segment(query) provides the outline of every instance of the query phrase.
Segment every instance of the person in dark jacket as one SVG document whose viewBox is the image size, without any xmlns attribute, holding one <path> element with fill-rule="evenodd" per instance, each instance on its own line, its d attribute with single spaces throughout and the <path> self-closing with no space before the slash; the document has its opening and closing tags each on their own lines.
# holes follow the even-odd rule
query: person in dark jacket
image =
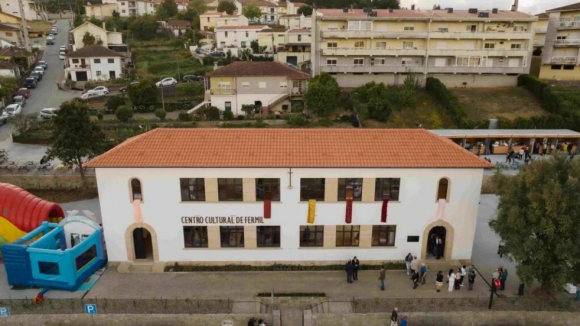
<svg viewBox="0 0 580 326">
<path fill-rule="evenodd" d="M 508 275 L 508 270 L 502 267 L 502 272 L 500 275 L 500 291 L 504 291 L 505 290 L 505 286 Z"/>
<path fill-rule="evenodd" d="M 256 326 L 256 319 L 252 317 L 253 318 L 250 318 L 247 325 L 250 326 Z"/>
<path fill-rule="evenodd" d="M 360 264 L 360 263 L 356 256 L 355 256 L 352 261 L 353 267 L 353 279 L 354 281 L 358 280 L 358 272 Z"/>
<path fill-rule="evenodd" d="M 413 289 L 416 289 L 418 285 L 419 280 L 420 278 L 419 273 L 418 271 L 414 271 L 412 277 L 413 285 Z"/>
<path fill-rule="evenodd" d="M 346 265 L 345 269 L 347 274 L 347 283 L 353 283 L 352 279 L 353 271 L 353 267 L 352 262 L 353 261 L 349 260 Z"/>
</svg>

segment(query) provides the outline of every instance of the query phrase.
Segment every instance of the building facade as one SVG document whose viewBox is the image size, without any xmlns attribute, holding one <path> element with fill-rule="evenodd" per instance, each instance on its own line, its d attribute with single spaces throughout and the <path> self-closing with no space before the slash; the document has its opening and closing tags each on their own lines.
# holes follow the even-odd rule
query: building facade
<svg viewBox="0 0 580 326">
<path fill-rule="evenodd" d="M 105 3 L 97 4 L 85 5 L 85 13 L 87 17 L 94 17 L 100 19 L 107 17 L 112 17 L 114 12 L 120 13 L 118 3 Z"/>
<path fill-rule="evenodd" d="M 82 82 L 83 81 L 108 80 L 122 77 L 123 60 L 125 58 L 119 53 L 100 45 L 88 45 L 70 54 L 66 58 L 67 62 L 65 70 L 65 74 L 69 80 Z"/>
<path fill-rule="evenodd" d="M 22 0 L 23 8 L 23 13 L 26 20 L 48 20 L 48 12 L 45 6 L 40 3 L 36 2 L 32 0 Z M 21 16 L 20 11 L 19 4 L 19 0 L 0 0 L 0 7 L 2 11 L 19 17 Z"/>
<path fill-rule="evenodd" d="M 107 31 L 104 21 L 102 28 L 89 22 L 85 22 L 69 32 L 70 34 L 70 39 L 69 43 L 72 45 L 73 51 L 79 50 L 85 46 L 82 40 L 84 36 L 87 32 L 94 36 L 97 42 L 103 42 L 99 45 L 106 47 L 116 47 L 125 46 L 122 41 L 122 32 L 115 32 Z"/>
<path fill-rule="evenodd" d="M 545 13 L 540 13 L 542 14 L 535 15 L 539 18 L 536 24 L 534 39 L 534 49 L 542 49 L 545 43 L 546 39 L 546 35 L 548 26 L 549 18 L 549 14 Z"/>
<path fill-rule="evenodd" d="M 277 62 L 259 62 L 237 61 L 227 66 L 219 68 L 206 74 L 206 93 L 210 94 L 210 104 L 223 111 L 231 111 L 235 116 L 248 114 L 244 111 L 245 107 L 253 106 L 253 112 L 265 115 L 272 113 L 279 113 L 290 112 L 290 100 L 302 100 L 307 87 L 308 74 L 289 67 Z"/>
<path fill-rule="evenodd" d="M 312 26 L 312 19 L 310 16 L 306 16 L 297 14 L 291 15 L 281 15 L 279 18 L 279 24 L 287 28 L 292 29 L 299 29 L 306 28 L 310 29 Z"/>
<path fill-rule="evenodd" d="M 402 84 L 405 74 L 411 71 L 418 74 L 435 76 L 450 86 L 502 86 L 515 85 L 517 75 L 528 73 L 532 55 L 535 25 L 537 17 L 520 12 L 500 10 L 480 11 L 476 9 L 460 10 L 449 8 L 445 10 L 400 10 L 318 9 L 312 14 L 312 75 L 323 72 L 332 73 L 342 87 L 357 87 L 371 81 L 382 82 L 389 84 Z"/>
<path fill-rule="evenodd" d="M 218 27 L 215 29 L 216 45 L 217 49 L 224 51 L 230 50 L 234 56 L 239 56 L 239 52 L 245 49 L 249 49 L 251 52 L 251 43 L 258 40 L 257 32 L 269 28 L 264 25 L 251 25 L 249 26 L 228 26 Z"/>
<path fill-rule="evenodd" d="M 542 51 L 542 58 L 539 77 L 543 79 L 566 80 L 577 80 L 580 76 L 580 70 L 578 66 L 580 55 L 580 3 L 576 3 L 570 5 L 553 9 L 546 11 L 549 16 L 547 23 L 547 27 L 545 37 L 545 42 Z"/>
<path fill-rule="evenodd" d="M 409 251 L 424 260 L 430 256 L 427 240 L 436 234 L 443 242 L 441 253 L 444 259 L 468 262 L 471 258 L 483 173 L 488 163 L 447 140 L 421 129 L 407 130 L 369 129 L 365 130 L 329 129 L 157 129 L 134 138 L 91 161 L 87 166 L 95 167 L 105 236 L 110 263 L 145 260 L 153 262 L 209 265 L 239 263 L 258 265 L 283 264 L 323 264 L 343 263 L 354 256 L 370 264 L 402 260 Z M 435 151 L 434 159 L 424 160 L 424 154 Z M 235 150 L 227 146 L 236 143 Z"/>
<path fill-rule="evenodd" d="M 300 67 L 305 63 L 311 60 L 311 30 L 307 29 L 291 29 L 286 34 L 286 41 L 284 45 L 276 51 L 275 60 L 282 63 L 289 64 L 296 68 Z"/>
<path fill-rule="evenodd" d="M 24 46 L 24 38 L 21 29 L 16 27 L 12 25 L 2 24 L 0 22 L 0 39 L 10 43 L 11 45 L 20 47 Z"/>
</svg>

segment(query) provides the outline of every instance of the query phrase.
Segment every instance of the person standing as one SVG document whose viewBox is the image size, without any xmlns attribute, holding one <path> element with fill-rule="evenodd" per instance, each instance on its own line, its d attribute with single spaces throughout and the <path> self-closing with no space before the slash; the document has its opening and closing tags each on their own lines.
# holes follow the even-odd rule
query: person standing
<svg viewBox="0 0 580 326">
<path fill-rule="evenodd" d="M 396 306 L 392 311 L 390 322 L 390 326 L 397 326 L 398 318 L 398 309 Z"/>
<path fill-rule="evenodd" d="M 416 289 L 418 285 L 419 279 L 419 273 L 418 271 L 414 271 L 411 278 L 413 282 L 413 289 Z"/>
<path fill-rule="evenodd" d="M 266 326 L 266 324 L 261 318 L 258 322 L 258 325 L 261 326 Z"/>
<path fill-rule="evenodd" d="M 402 317 L 400 321 L 400 326 L 408 326 L 407 320 L 407 316 L 405 315 L 403 316 Z"/>
<path fill-rule="evenodd" d="M 467 274 L 466 267 L 466 265 L 463 265 L 460 270 L 460 283 L 459 281 L 460 286 L 463 286 L 464 279 Z"/>
<path fill-rule="evenodd" d="M 476 273 L 474 268 L 471 268 L 468 275 L 468 290 L 470 293 L 473 289 L 473 285 L 476 277 Z"/>
<path fill-rule="evenodd" d="M 453 271 L 453 269 L 450 269 L 449 272 L 448 281 L 449 285 L 448 287 L 448 291 L 451 292 L 454 290 L 455 286 L 456 275 Z"/>
<path fill-rule="evenodd" d="M 353 279 L 354 281 L 358 280 L 358 271 L 360 263 L 356 256 L 355 256 L 352 262 L 353 266 Z"/>
<path fill-rule="evenodd" d="M 439 260 L 443 255 L 443 240 L 440 238 L 438 238 L 437 241 L 437 252 L 436 259 Z"/>
<path fill-rule="evenodd" d="M 455 290 L 460 290 L 460 282 L 459 282 L 461 278 L 461 270 L 462 269 L 458 268 L 455 273 L 456 277 L 454 286 Z"/>
<path fill-rule="evenodd" d="M 353 283 L 352 278 L 353 270 L 353 266 L 351 260 L 349 260 L 346 265 L 345 269 L 347 274 L 347 283 Z"/>
<path fill-rule="evenodd" d="M 248 322 L 248 326 L 256 326 L 256 319 L 252 317 Z"/>
<path fill-rule="evenodd" d="M 578 302 L 580 302 L 580 283 L 579 283 L 577 284 L 576 285 L 576 299 L 574 299 Z"/>
<path fill-rule="evenodd" d="M 421 265 L 420 272 L 420 276 L 421 284 L 424 285 L 426 284 L 426 278 L 427 268 L 425 264 L 423 262 Z"/>
<path fill-rule="evenodd" d="M 411 271 L 412 273 L 419 272 L 419 262 L 416 256 L 414 256 L 412 261 L 411 264 Z"/>
<path fill-rule="evenodd" d="M 500 291 L 504 291 L 505 290 L 505 286 L 508 275 L 508 273 L 507 269 L 503 268 L 502 267 L 502 272 L 500 278 Z"/>
<path fill-rule="evenodd" d="M 413 257 L 411 253 L 409 253 L 405 258 L 405 262 L 407 269 L 407 275 L 410 275 L 411 273 L 411 263 L 413 259 Z"/>
<path fill-rule="evenodd" d="M 444 277 L 442 273 L 442 271 L 438 271 L 437 275 L 436 276 L 436 288 L 437 292 L 440 292 L 441 288 L 443 284 L 443 281 Z"/>
<path fill-rule="evenodd" d="M 386 271 L 384 267 L 385 266 L 381 266 L 381 269 L 379 275 L 379 279 L 381 286 L 381 291 L 384 291 L 385 289 L 385 281 Z"/>
</svg>

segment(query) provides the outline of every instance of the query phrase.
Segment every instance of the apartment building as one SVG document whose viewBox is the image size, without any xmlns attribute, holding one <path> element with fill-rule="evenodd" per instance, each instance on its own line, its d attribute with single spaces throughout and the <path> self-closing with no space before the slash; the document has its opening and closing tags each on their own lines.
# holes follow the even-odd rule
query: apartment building
<svg viewBox="0 0 580 326">
<path fill-rule="evenodd" d="M 125 17 L 140 16 L 147 14 L 151 15 L 155 14 L 156 8 L 161 4 L 161 0 L 103 0 L 103 4 L 117 4 L 119 13 L 121 17 Z"/>
<path fill-rule="evenodd" d="M 215 29 L 216 45 L 217 49 L 225 51 L 230 50 L 234 56 L 238 56 L 240 51 L 246 49 L 251 49 L 251 43 L 258 40 L 257 33 L 262 30 L 270 28 L 268 26 L 262 25 L 252 25 L 248 26 L 228 26 L 218 27 Z"/>
<path fill-rule="evenodd" d="M 85 13 L 87 17 L 94 17 L 98 19 L 102 19 L 108 17 L 112 17 L 114 12 L 120 13 L 119 7 L 119 3 L 110 3 L 92 4 L 88 3 L 85 7 Z"/>
<path fill-rule="evenodd" d="M 475 87 L 516 85 L 517 75 L 528 73 L 532 55 L 534 34 L 537 17 L 519 12 L 494 9 L 481 11 L 477 9 L 459 10 L 449 8 L 442 10 L 382 10 L 360 9 L 319 9 L 314 11 L 312 26 L 312 75 L 323 72 L 332 73 L 342 87 L 357 87 L 371 81 L 382 82 L 389 84 L 401 84 L 409 71 L 425 76 L 430 75 L 437 77 L 451 87 L 460 86 Z"/>
<path fill-rule="evenodd" d="M 311 42 L 312 44 L 311 30 L 307 29 L 291 29 L 286 34 L 286 39 L 285 44 L 276 51 L 275 56 L 275 60 L 282 63 L 285 63 L 297 68 L 301 67 L 304 63 L 311 60 Z"/>
<path fill-rule="evenodd" d="M 48 20 L 48 12 L 46 8 L 42 3 L 36 2 L 32 0 L 22 0 L 23 8 L 23 13 L 26 20 Z M 0 0 L 0 7 L 2 11 L 19 17 L 21 16 L 19 6 L 19 0 Z"/>
<path fill-rule="evenodd" d="M 301 14 L 289 14 L 285 15 L 279 15 L 279 24 L 284 26 L 284 27 L 293 29 L 296 28 L 312 28 L 312 20 L 311 16 L 305 16 Z"/>
<path fill-rule="evenodd" d="M 580 3 L 577 3 L 545 11 L 549 16 L 547 24 L 547 29 L 542 54 L 542 58 L 539 77 L 543 79 L 564 80 L 578 80 L 580 77 L 579 59 L 580 53 Z"/>
<path fill-rule="evenodd" d="M 286 43 L 286 34 L 289 29 L 283 28 L 271 28 L 265 29 L 257 32 L 258 38 L 258 43 L 261 48 L 264 48 L 264 52 L 269 53 L 275 53 L 276 50 L 283 47 Z"/>
<path fill-rule="evenodd" d="M 542 49 L 545 43 L 549 19 L 549 14 L 545 13 L 542 13 L 535 16 L 539 18 L 536 24 L 534 40 L 534 50 L 538 49 Z"/>
<path fill-rule="evenodd" d="M 102 27 L 93 24 L 87 21 L 69 32 L 69 44 L 72 45 L 73 51 L 77 51 L 85 46 L 82 41 L 83 37 L 87 32 L 94 36 L 97 42 L 102 42 L 101 44 L 103 47 L 113 49 L 113 48 L 118 49 L 126 48 L 126 46 L 122 41 L 122 32 L 115 32 L 107 31 L 104 21 Z"/>
<path fill-rule="evenodd" d="M 252 265 L 291 264 L 327 265 L 341 264 L 355 256 L 367 264 L 380 264 L 386 261 L 400 261 L 410 251 L 421 259 L 434 259 L 428 244 L 430 237 L 437 236 L 443 241 L 438 248 L 443 261 L 458 260 L 466 265 L 471 259 L 484 169 L 491 165 L 447 140 L 422 129 L 205 129 L 201 128 L 181 129 L 158 128 L 133 138 L 90 161 L 87 166 L 95 169 L 105 238 L 110 265 L 135 263 L 150 264 L 153 270 L 163 271 L 165 264 L 218 265 L 243 263 Z"/>
<path fill-rule="evenodd" d="M 262 24 L 274 24 L 278 22 L 278 15 L 279 9 L 278 4 L 272 1 L 262 0 L 236 0 L 237 4 L 238 3 L 242 5 L 238 5 L 238 13 L 243 13 L 243 7 L 248 4 L 252 3 L 258 6 L 261 10 L 262 16 L 254 22 Z"/>
<path fill-rule="evenodd" d="M 200 16 L 200 30 L 205 31 L 211 30 L 217 27 L 230 26 L 249 26 L 249 21 L 245 16 L 241 15 L 228 15 L 224 13 L 212 12 L 206 12 Z"/>
</svg>

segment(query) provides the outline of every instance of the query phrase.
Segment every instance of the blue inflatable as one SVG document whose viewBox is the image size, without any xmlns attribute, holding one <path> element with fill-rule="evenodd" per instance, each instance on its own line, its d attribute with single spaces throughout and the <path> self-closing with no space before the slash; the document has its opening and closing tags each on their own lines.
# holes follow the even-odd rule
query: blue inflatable
<svg viewBox="0 0 580 326">
<path fill-rule="evenodd" d="M 42 287 L 46 290 L 55 289 L 73 291 L 77 290 L 87 278 L 105 265 L 107 260 L 104 249 L 103 230 L 97 223 L 87 217 L 77 216 L 66 217 L 59 224 L 44 222 L 37 228 L 11 244 L 5 244 L 0 247 L 3 257 L 9 285 L 15 286 Z"/>
</svg>

